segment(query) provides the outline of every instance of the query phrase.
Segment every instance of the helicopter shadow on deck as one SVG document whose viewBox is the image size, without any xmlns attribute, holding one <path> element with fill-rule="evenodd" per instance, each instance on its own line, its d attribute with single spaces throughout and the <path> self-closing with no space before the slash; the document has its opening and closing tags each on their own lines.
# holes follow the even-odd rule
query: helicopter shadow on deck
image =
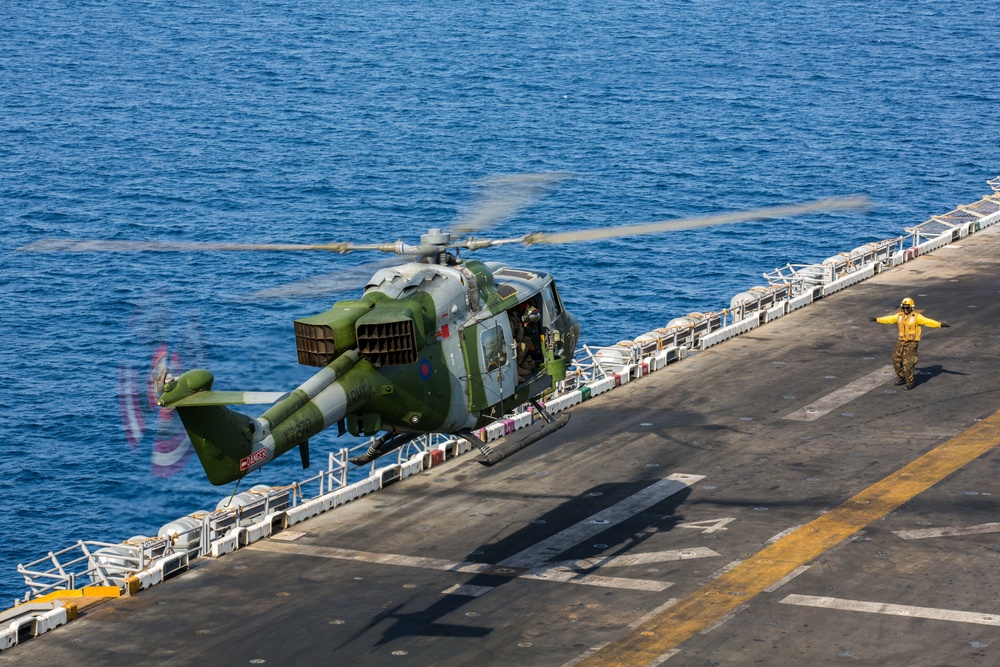
<svg viewBox="0 0 1000 667">
<path fill-rule="evenodd" d="M 646 437 L 653 436 L 655 440 L 645 440 L 641 446 L 648 456 L 655 454 L 649 450 L 650 444 L 662 445 L 667 448 L 657 452 L 655 456 L 670 456 L 669 460 L 655 459 L 664 467 L 673 467 L 679 454 L 673 447 L 677 446 L 687 449 L 717 449 L 716 438 L 723 434 L 742 434 L 746 431 L 730 423 L 712 423 L 707 420 L 711 414 L 710 398 L 702 396 L 694 398 L 684 397 L 683 402 L 696 408 L 704 406 L 703 410 L 666 406 L 652 413 L 648 407 L 622 409 L 618 406 L 607 406 L 591 403 L 586 416 L 580 415 L 571 420 L 568 428 L 581 427 L 585 429 L 591 424 L 615 424 L 616 435 L 626 437 L 639 436 Z M 544 449 L 540 447 L 528 450 L 524 458 L 543 455 Z"/>
<path fill-rule="evenodd" d="M 466 562 L 496 564 L 485 573 L 469 575 L 463 586 L 488 591 L 483 595 L 493 595 L 493 590 L 509 583 L 533 568 L 501 566 L 503 561 L 577 524 L 641 491 L 659 480 L 654 478 L 634 482 L 601 484 L 567 500 L 559 506 L 541 515 L 513 534 L 496 542 L 482 545 L 467 556 Z M 641 546 L 656 534 L 670 531 L 685 520 L 678 510 L 691 493 L 690 487 L 685 487 L 653 505 L 564 550 L 547 561 L 537 563 L 535 567 L 570 560 L 599 557 L 603 560 L 626 554 Z M 495 628 L 443 622 L 439 620 L 453 614 L 480 597 L 446 594 L 426 608 L 413 611 L 403 611 L 408 603 L 404 602 L 375 616 L 366 626 L 353 635 L 344 647 L 387 621 L 391 623 L 373 646 L 378 647 L 406 637 L 484 638 Z M 593 573 L 600 565 L 574 568 L 573 572 L 583 576 Z M 531 581 L 538 586 L 571 586 L 577 584 L 560 582 Z"/>
</svg>

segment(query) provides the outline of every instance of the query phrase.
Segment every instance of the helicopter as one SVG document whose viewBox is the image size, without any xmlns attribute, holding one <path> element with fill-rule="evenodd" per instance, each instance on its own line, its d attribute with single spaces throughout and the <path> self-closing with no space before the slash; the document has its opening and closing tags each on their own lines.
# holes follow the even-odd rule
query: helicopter
<svg viewBox="0 0 1000 667">
<path fill-rule="evenodd" d="M 397 242 L 368 244 L 341 242 L 315 245 L 176 242 L 41 240 L 19 249 L 32 252 L 319 251 L 342 253 L 372 251 L 401 255 L 406 261 L 382 266 L 369 278 L 359 299 L 337 301 L 329 310 L 293 322 L 298 363 L 320 369 L 291 393 L 215 391 L 212 372 L 193 368 L 173 378 L 162 366 L 154 379 L 158 406 L 176 410 L 211 484 L 221 485 L 236 481 L 296 447 L 304 469 L 309 466 L 309 440 L 334 425 L 339 435 L 376 436 L 367 452 L 350 460 L 360 466 L 425 433 L 457 434 L 470 440 L 484 454 L 480 462 L 490 466 L 565 425 L 567 416 L 557 420 L 546 412 L 541 401 L 565 378 L 580 337 L 580 323 L 563 305 L 553 276 L 542 271 L 462 258 L 460 254 L 510 244 L 558 244 L 690 229 L 744 221 L 773 219 L 814 212 L 863 208 L 866 197 L 844 197 L 724 214 L 571 232 L 533 233 L 506 239 L 478 239 L 473 234 L 515 214 L 571 175 L 561 173 L 534 173 L 495 176 L 480 183 L 485 193 L 476 205 L 447 229 L 433 228 L 421 236 L 418 246 Z M 530 403 L 542 417 L 543 426 L 536 434 L 505 450 L 484 444 L 472 431 L 493 422 L 517 406 Z M 249 404 L 272 404 L 257 418 L 228 407 Z M 318 281 L 309 278 L 296 288 L 269 294 L 312 292 Z"/>
</svg>

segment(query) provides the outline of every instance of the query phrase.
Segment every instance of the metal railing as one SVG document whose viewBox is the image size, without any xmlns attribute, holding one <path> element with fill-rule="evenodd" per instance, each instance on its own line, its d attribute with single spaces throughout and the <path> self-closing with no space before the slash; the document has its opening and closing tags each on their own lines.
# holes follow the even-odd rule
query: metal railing
<svg viewBox="0 0 1000 667">
<path fill-rule="evenodd" d="M 56 552 L 49 552 L 44 558 L 17 567 L 18 571 L 24 578 L 29 591 L 24 597 L 24 601 L 60 590 L 71 590 L 87 586 L 120 586 L 127 577 L 147 567 L 166 553 L 170 547 L 170 540 L 166 538 L 133 538 L 120 544 L 82 540 L 71 546 Z M 48 569 L 39 569 L 47 563 Z"/>
</svg>

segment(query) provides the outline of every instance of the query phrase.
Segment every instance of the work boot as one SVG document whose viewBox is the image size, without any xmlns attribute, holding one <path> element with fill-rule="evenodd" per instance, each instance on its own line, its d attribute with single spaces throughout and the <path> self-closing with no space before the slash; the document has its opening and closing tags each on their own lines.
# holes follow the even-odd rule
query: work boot
<svg viewBox="0 0 1000 667">
<path fill-rule="evenodd" d="M 900 377 L 896 379 L 895 383 L 896 387 L 901 385 L 906 384 L 906 380 Z"/>
<path fill-rule="evenodd" d="M 914 382 L 910 382 L 905 384 L 904 390 L 910 390 L 914 388 L 915 387 L 915 383 Z"/>
</svg>

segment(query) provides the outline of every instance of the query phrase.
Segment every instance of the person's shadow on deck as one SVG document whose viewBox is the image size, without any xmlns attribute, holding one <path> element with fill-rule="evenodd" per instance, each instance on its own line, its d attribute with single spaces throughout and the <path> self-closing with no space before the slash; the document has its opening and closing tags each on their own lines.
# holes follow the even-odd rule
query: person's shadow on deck
<svg viewBox="0 0 1000 667">
<path fill-rule="evenodd" d="M 965 376 L 969 374 L 956 371 L 947 370 L 939 364 L 923 368 L 916 369 L 914 374 L 915 386 L 925 383 L 942 374 L 948 374 Z"/>
</svg>

